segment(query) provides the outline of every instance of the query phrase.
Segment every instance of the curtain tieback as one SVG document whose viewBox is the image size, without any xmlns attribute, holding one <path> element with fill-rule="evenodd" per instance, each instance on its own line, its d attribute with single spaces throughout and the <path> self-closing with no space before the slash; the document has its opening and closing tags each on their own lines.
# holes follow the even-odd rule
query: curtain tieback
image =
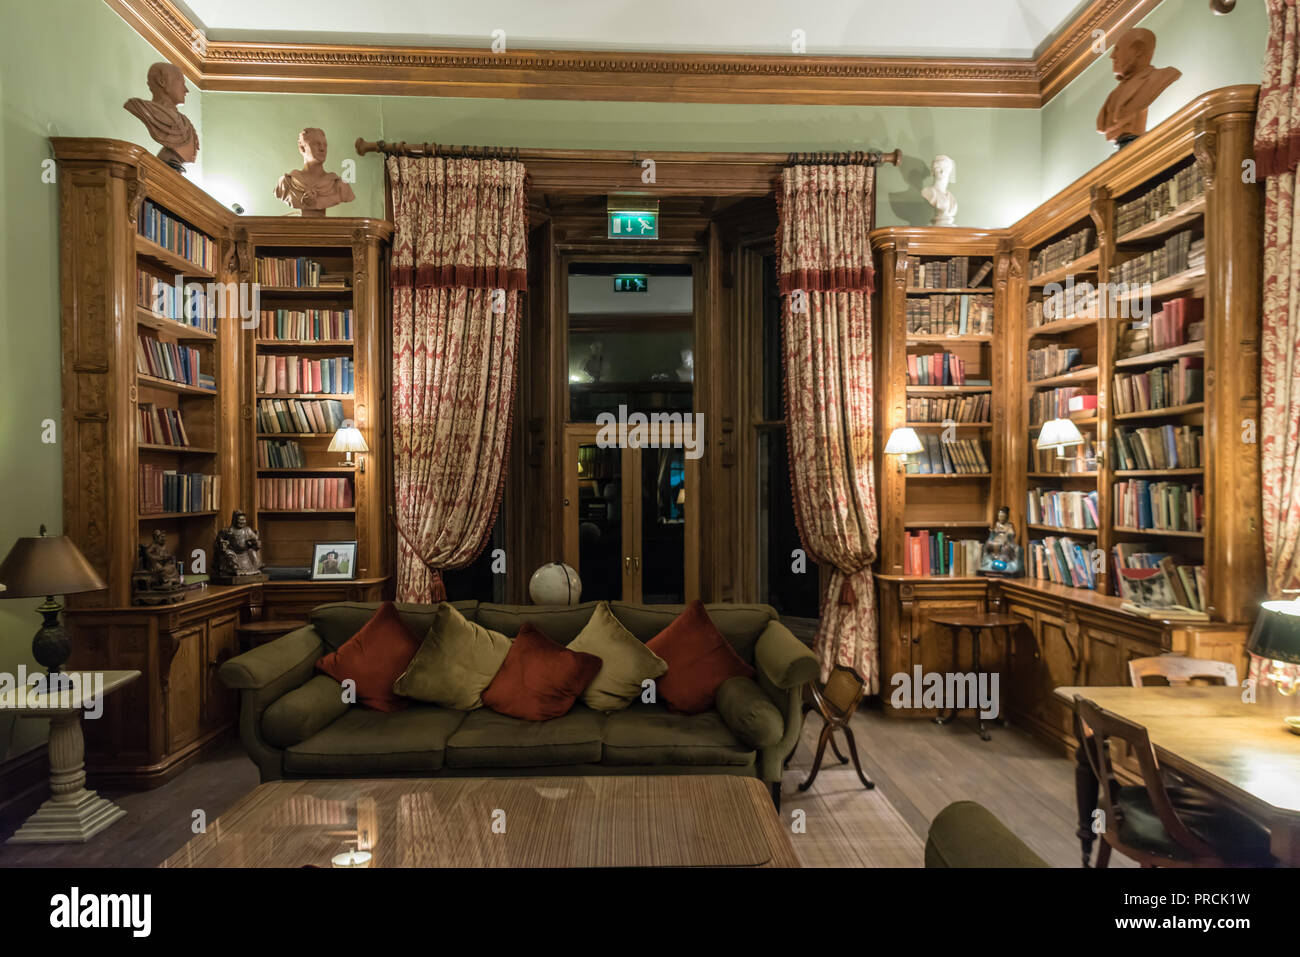
<svg viewBox="0 0 1300 957">
<path fill-rule="evenodd" d="M 842 583 L 839 595 L 838 604 L 842 606 L 851 606 L 856 604 L 857 600 L 855 592 L 847 575 Z"/>
</svg>

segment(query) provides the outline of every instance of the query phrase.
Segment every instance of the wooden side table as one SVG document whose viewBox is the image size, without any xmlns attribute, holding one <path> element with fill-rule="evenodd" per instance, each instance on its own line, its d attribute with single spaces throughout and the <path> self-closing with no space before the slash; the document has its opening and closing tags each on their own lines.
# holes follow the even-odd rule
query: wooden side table
<svg viewBox="0 0 1300 957">
<path fill-rule="evenodd" d="M 952 632 L 952 667 L 954 672 L 959 671 L 958 650 L 960 632 L 964 629 L 970 631 L 972 638 L 972 664 L 977 686 L 982 673 L 980 655 L 981 633 L 986 630 L 995 631 L 1000 628 L 1010 629 L 1022 625 L 1024 621 L 1017 616 L 993 612 L 974 614 L 941 615 L 929 618 L 930 622 L 949 628 Z M 1011 670 L 1012 652 L 1011 635 L 1008 630 L 1005 647 L 1005 665 L 1008 676 Z M 978 729 L 980 738 L 985 741 L 992 740 L 977 706 Z M 941 725 L 953 719 L 957 710 L 954 703 L 947 716 L 940 715 L 935 717 L 934 722 Z M 998 717 L 1000 721 L 1006 722 L 1004 718 Z"/>
<path fill-rule="evenodd" d="M 81 724 L 83 711 L 91 702 L 91 695 L 104 696 L 140 678 L 140 671 L 75 672 L 80 683 L 75 694 L 71 690 L 42 695 L 27 694 L 25 687 L 0 695 L 0 713 L 50 720 L 48 743 L 51 795 L 9 840 L 10 844 L 41 843 L 84 843 L 125 815 L 125 810 L 85 788 L 84 739 Z M 94 682 L 101 679 L 103 687 L 96 687 Z"/>
</svg>

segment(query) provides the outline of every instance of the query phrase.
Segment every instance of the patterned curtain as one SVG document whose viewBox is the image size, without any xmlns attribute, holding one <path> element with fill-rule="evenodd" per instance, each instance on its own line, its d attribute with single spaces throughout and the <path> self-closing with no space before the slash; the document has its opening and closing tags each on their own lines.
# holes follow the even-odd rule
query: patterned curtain
<svg viewBox="0 0 1300 957">
<path fill-rule="evenodd" d="M 878 531 L 873 474 L 873 398 L 870 306 L 873 273 L 868 237 L 874 193 L 874 167 L 855 165 L 794 165 L 783 171 L 779 194 L 779 282 L 782 304 L 786 418 L 796 519 L 804 551 L 817 562 L 833 567 L 829 590 L 822 598 L 820 623 L 814 646 L 820 658 L 823 681 L 835 663 L 851 667 L 863 677 L 871 694 L 879 690 L 878 637 L 871 563 L 875 560 Z"/>
<path fill-rule="evenodd" d="M 446 598 L 440 571 L 472 563 L 485 545 L 493 525 L 503 489 L 516 381 L 521 299 L 525 287 L 527 221 L 524 166 L 513 161 L 392 156 L 386 161 L 395 223 L 391 274 L 393 295 L 393 423 L 396 522 L 398 533 L 397 601 L 436 602 Z"/>
<path fill-rule="evenodd" d="M 1300 325 L 1300 227 L 1295 200 L 1297 163 L 1300 159 L 1300 94 L 1296 81 L 1300 51 L 1297 18 L 1297 0 L 1267 0 L 1270 28 L 1259 102 L 1255 146 L 1258 174 L 1265 179 L 1264 274 L 1261 349 L 1261 450 L 1263 523 L 1268 589 L 1272 597 L 1281 597 L 1282 589 L 1300 587 Z"/>
</svg>

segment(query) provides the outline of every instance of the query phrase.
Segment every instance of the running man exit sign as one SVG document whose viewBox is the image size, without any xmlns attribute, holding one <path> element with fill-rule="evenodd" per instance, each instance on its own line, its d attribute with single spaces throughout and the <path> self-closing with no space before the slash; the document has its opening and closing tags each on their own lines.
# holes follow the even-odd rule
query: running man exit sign
<svg viewBox="0 0 1300 957">
<path fill-rule="evenodd" d="M 658 239 L 658 218 L 659 212 L 657 200 L 627 200 L 612 196 L 607 199 L 607 237 L 611 239 L 634 239 L 653 240 Z"/>
<path fill-rule="evenodd" d="M 619 293 L 643 293 L 648 292 L 648 276 L 640 274 L 621 274 L 614 276 L 614 292 Z"/>
</svg>

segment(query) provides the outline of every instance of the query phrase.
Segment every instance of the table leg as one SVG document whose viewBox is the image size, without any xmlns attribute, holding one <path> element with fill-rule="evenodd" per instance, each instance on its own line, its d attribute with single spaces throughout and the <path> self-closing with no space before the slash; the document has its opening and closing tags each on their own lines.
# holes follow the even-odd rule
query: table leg
<svg viewBox="0 0 1300 957">
<path fill-rule="evenodd" d="M 1074 728 L 1078 745 L 1075 752 L 1076 765 L 1075 772 L 1075 782 L 1078 828 L 1076 833 L 1081 845 L 1082 865 L 1085 869 L 1090 866 L 1091 851 L 1095 836 L 1092 830 L 1092 815 L 1097 806 L 1099 783 L 1086 753 L 1086 736 L 1081 723 L 1076 713 L 1074 720 Z"/>
<path fill-rule="evenodd" d="M 959 672 L 959 664 L 958 657 L 960 628 L 956 627 L 951 628 L 952 639 L 951 656 L 953 673 Z M 956 717 L 956 707 L 950 708 L 947 715 L 937 714 L 933 720 L 937 725 L 942 725 Z"/>
<path fill-rule="evenodd" d="M 977 627 L 971 629 L 972 638 L 973 670 L 975 677 L 975 685 L 978 697 L 979 680 L 981 673 L 980 656 L 981 628 Z M 984 719 L 977 699 L 976 703 L 976 715 L 978 723 L 978 730 L 980 738 L 986 742 L 992 739 L 986 729 Z"/>
<path fill-rule="evenodd" d="M 126 812 L 114 804 L 85 788 L 84 745 L 80 712 L 56 714 L 50 720 L 48 747 L 51 795 L 8 841 L 12 844 L 35 843 L 83 843 L 124 816 Z"/>
</svg>

